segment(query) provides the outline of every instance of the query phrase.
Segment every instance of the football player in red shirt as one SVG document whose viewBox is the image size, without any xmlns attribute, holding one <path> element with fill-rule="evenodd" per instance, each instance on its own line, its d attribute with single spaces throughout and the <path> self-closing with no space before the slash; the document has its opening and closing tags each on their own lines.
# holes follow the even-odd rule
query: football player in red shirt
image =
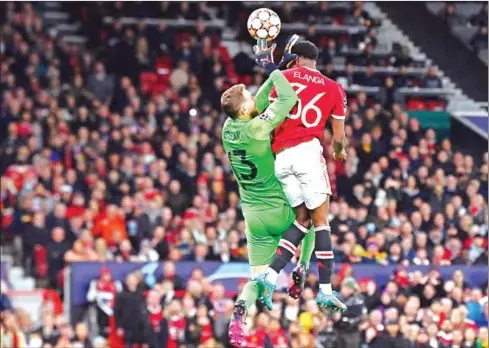
<svg viewBox="0 0 489 348">
<path fill-rule="evenodd" d="M 264 302 L 270 301 L 278 274 L 295 254 L 295 250 L 309 230 L 312 221 L 315 233 L 315 253 L 318 263 L 320 289 L 316 300 L 319 305 L 335 311 L 345 311 L 346 307 L 336 296 L 331 287 L 331 279 L 333 268 L 333 254 L 331 232 L 328 219 L 329 197 L 332 193 L 322 147 L 323 133 L 327 120 L 332 117 L 334 159 L 346 161 L 344 120 L 346 113 L 346 95 L 341 85 L 325 76 L 316 69 L 317 48 L 311 41 L 300 41 L 298 36 L 294 35 L 289 42 L 283 55 L 297 54 L 297 59 L 291 63 L 283 73 L 297 93 L 299 101 L 288 117 L 274 132 L 272 142 L 272 151 L 276 154 L 275 173 L 282 185 L 289 202 L 296 212 L 295 228 L 287 231 L 282 237 L 275 257 L 266 273 L 257 279 L 262 285 L 268 288 L 269 298 L 264 298 Z M 305 265 L 299 263 L 293 272 L 289 293 L 292 297 L 298 298 L 303 288 L 307 271 Z M 276 98 L 276 92 L 272 90 L 270 98 Z"/>
</svg>

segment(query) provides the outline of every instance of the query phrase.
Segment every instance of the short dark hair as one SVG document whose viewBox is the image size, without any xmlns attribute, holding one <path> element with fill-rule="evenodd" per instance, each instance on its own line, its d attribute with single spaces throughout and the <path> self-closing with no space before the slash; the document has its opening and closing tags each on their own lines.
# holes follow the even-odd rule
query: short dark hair
<svg viewBox="0 0 489 348">
<path fill-rule="evenodd" d="M 235 85 L 228 89 L 222 94 L 221 99 L 221 108 L 223 112 L 233 119 L 237 118 L 241 104 L 243 100 L 243 92 L 246 87 L 242 84 L 238 84 L 240 85 Z"/>
<path fill-rule="evenodd" d="M 319 54 L 318 49 L 316 45 L 310 41 L 304 40 L 300 41 L 299 41 L 292 47 L 291 52 L 292 54 L 296 54 L 300 57 L 303 57 L 308 59 L 317 60 Z"/>
</svg>

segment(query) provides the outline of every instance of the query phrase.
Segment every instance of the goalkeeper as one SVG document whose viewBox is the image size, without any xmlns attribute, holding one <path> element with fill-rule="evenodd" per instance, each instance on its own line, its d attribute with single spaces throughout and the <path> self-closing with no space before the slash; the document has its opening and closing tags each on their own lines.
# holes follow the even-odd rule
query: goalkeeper
<svg viewBox="0 0 489 348">
<path fill-rule="evenodd" d="M 223 145 L 232 166 L 234 174 L 238 182 L 242 208 L 245 220 L 248 251 L 252 279 L 265 271 L 272 260 L 279 244 L 290 243 L 280 238 L 295 221 L 295 214 L 289 204 L 281 186 L 274 173 L 274 159 L 271 149 L 270 137 L 272 132 L 287 116 L 298 100 L 297 95 L 279 69 L 296 59 L 296 55 L 286 54 L 278 66 L 273 63 L 273 47 L 260 50 L 255 46 L 256 62 L 264 68 L 269 77 L 258 91 L 255 99 L 243 85 L 235 85 L 224 92 L 221 98 L 221 109 L 229 116 L 224 125 L 222 132 Z M 237 301 L 229 330 L 230 342 L 239 347 L 243 339 L 243 325 L 247 309 L 263 296 L 264 289 L 251 279 L 245 286 Z M 304 239 L 300 262 L 308 265 L 314 246 L 315 234 L 310 231 Z M 277 100 L 270 104 L 269 99 L 270 90 L 274 87 L 277 91 Z M 285 245 L 288 249 L 296 247 Z"/>
</svg>

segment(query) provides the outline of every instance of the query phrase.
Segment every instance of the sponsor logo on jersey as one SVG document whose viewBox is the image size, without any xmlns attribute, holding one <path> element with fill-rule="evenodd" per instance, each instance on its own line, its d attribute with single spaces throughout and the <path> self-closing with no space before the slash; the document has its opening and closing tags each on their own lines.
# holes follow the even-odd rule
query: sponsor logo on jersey
<svg viewBox="0 0 489 348">
<path fill-rule="evenodd" d="M 239 134 L 241 133 L 237 132 L 225 131 L 223 137 L 225 140 L 230 141 L 236 141 L 240 138 Z"/>
<path fill-rule="evenodd" d="M 269 112 L 265 112 L 257 117 L 259 117 L 259 119 L 263 120 L 267 120 L 271 118 L 272 117 L 270 113 Z"/>
</svg>

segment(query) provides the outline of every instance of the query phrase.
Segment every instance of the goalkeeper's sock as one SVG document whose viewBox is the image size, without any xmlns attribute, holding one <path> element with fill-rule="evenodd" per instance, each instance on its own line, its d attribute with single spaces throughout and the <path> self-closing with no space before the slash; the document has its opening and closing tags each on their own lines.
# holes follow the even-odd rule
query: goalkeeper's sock
<svg viewBox="0 0 489 348">
<path fill-rule="evenodd" d="M 238 298 L 238 301 L 241 300 L 245 302 L 245 305 L 248 310 L 252 305 L 256 303 L 258 297 L 259 291 L 258 285 L 254 282 L 252 281 L 248 281 L 245 285 L 243 289 Z"/>
<path fill-rule="evenodd" d="M 316 247 L 315 251 L 315 255 L 318 260 L 319 286 L 321 290 L 324 294 L 328 295 L 332 294 L 331 281 L 332 274 L 333 270 L 333 261 L 334 255 L 332 249 L 331 229 L 330 226 L 319 226 L 315 228 L 316 236 L 315 241 Z"/>
<path fill-rule="evenodd" d="M 296 221 L 295 221 L 284 234 L 279 242 L 278 248 L 270 266 L 270 270 L 267 276 L 267 278 L 270 282 L 275 283 L 281 270 L 285 267 L 295 254 L 296 250 L 298 246 L 307 234 L 308 230 Z"/>
<path fill-rule="evenodd" d="M 312 227 L 303 239 L 299 262 L 305 265 L 307 270 L 308 268 L 309 270 L 310 260 L 313 252 L 315 248 L 315 235 L 316 235 L 315 231 Z"/>
</svg>

